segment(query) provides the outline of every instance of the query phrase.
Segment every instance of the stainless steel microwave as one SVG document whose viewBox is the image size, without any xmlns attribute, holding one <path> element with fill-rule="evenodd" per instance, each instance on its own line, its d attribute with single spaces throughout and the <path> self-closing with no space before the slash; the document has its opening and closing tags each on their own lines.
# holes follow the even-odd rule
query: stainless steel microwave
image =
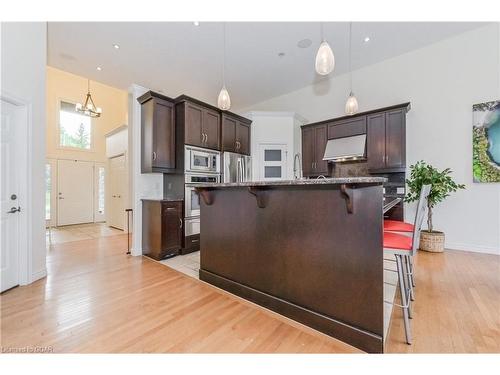
<svg viewBox="0 0 500 375">
<path fill-rule="evenodd" d="M 220 152 L 191 146 L 185 146 L 185 173 L 193 172 L 214 173 L 220 173 Z"/>
</svg>

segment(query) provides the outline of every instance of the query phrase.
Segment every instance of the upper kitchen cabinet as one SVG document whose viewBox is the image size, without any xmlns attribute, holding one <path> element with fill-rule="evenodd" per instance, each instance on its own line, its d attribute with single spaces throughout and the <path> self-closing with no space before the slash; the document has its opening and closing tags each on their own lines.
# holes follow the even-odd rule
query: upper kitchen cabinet
<svg viewBox="0 0 500 375">
<path fill-rule="evenodd" d="M 171 98 L 149 91 L 137 99 L 141 105 L 141 173 L 149 173 L 153 172 L 168 173 L 174 173 L 176 170 L 176 132 L 174 102 Z"/>
<path fill-rule="evenodd" d="M 406 165 L 406 138 L 405 134 L 406 124 L 406 115 L 409 105 L 404 107 L 392 109 L 382 112 L 371 114 L 367 116 L 367 153 L 368 167 L 371 172 L 404 172 Z"/>
<path fill-rule="evenodd" d="M 328 166 L 327 161 L 324 161 L 323 158 L 327 142 L 327 124 L 322 125 L 306 126 L 302 127 L 302 154 L 303 174 L 305 177 L 322 175 L 328 174 Z"/>
<path fill-rule="evenodd" d="M 354 136 L 364 134 L 366 134 L 366 123 L 367 119 L 366 116 L 357 117 L 345 120 L 335 121 L 328 125 L 328 139 L 333 139 L 342 138 L 350 136 Z"/>
<path fill-rule="evenodd" d="M 222 117 L 222 150 L 232 152 L 248 155 L 250 154 L 250 143 L 251 121 L 236 115 L 223 112 Z"/>
<path fill-rule="evenodd" d="M 199 147 L 220 150 L 220 113 L 212 108 L 188 100 L 184 100 L 177 105 L 178 121 L 178 125 L 183 127 L 185 138 L 184 140 L 186 144 Z"/>
</svg>

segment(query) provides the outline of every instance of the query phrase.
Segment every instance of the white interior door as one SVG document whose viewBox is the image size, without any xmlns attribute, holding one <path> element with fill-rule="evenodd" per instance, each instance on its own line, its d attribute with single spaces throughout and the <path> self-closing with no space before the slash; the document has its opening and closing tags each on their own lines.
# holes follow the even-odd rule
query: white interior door
<svg viewBox="0 0 500 375">
<path fill-rule="evenodd" d="M 108 225 L 120 229 L 124 230 L 125 214 L 125 195 L 127 186 L 126 163 L 125 154 L 109 159 L 109 185 L 110 192 L 109 197 L 109 214 L 107 218 Z"/>
<path fill-rule="evenodd" d="M 67 225 L 93 222 L 94 218 L 93 204 L 94 192 L 93 194 L 94 180 L 94 163 L 81 161 L 67 160 L 58 160 L 58 194 L 57 199 L 58 225 Z"/>
<path fill-rule="evenodd" d="M 259 176 L 261 180 L 285 180 L 288 178 L 287 173 L 287 144 L 268 144 L 264 143 L 259 145 L 259 159 L 260 163 L 259 170 L 260 171 Z"/>
<path fill-rule="evenodd" d="M 0 158 L 1 170 L 1 190 L 0 194 L 1 202 L 1 222 L 0 241 L 1 245 L 0 254 L 0 265 L 1 279 L 0 292 L 9 289 L 19 284 L 19 252 L 20 248 L 19 239 L 20 222 L 19 191 L 19 177 L 18 173 L 21 172 L 16 164 L 19 155 L 17 155 L 18 150 L 16 130 L 22 126 L 22 118 L 20 114 L 18 106 L 12 104 L 2 100 L 1 105 L 1 154 Z"/>
</svg>

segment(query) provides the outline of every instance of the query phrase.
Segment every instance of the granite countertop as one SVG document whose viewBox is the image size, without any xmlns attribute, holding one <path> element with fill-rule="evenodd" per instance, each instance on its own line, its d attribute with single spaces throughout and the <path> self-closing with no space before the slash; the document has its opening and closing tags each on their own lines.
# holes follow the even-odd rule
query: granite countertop
<svg viewBox="0 0 500 375">
<path fill-rule="evenodd" d="M 346 184 L 366 184 L 371 183 L 382 184 L 388 180 L 382 177 L 348 177 L 346 178 L 336 178 L 314 179 L 279 180 L 275 181 L 254 181 L 246 182 L 224 183 L 211 183 L 197 184 L 196 187 L 199 188 L 210 187 L 214 188 L 227 187 L 240 187 L 263 186 L 288 186 L 311 185 L 323 185 Z"/>
</svg>

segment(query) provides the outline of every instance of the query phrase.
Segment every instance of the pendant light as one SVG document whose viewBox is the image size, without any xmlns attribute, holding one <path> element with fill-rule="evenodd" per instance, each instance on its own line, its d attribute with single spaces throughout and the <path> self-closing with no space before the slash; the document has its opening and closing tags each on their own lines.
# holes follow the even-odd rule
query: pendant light
<svg viewBox="0 0 500 375">
<path fill-rule="evenodd" d="M 333 52 L 330 46 L 324 37 L 323 28 L 323 23 L 321 23 L 321 37 L 322 41 L 319 48 L 316 56 L 315 65 L 316 72 L 321 75 L 327 75 L 333 71 L 335 64 L 335 60 Z"/>
<path fill-rule="evenodd" d="M 231 102 L 229 94 L 225 86 L 225 70 L 226 48 L 226 25 L 227 24 L 223 23 L 223 57 L 222 76 L 223 86 L 219 94 L 217 104 L 218 102 L 218 108 L 222 110 L 229 110 L 231 106 Z"/>
<path fill-rule="evenodd" d="M 350 93 L 345 105 L 345 112 L 347 115 L 351 115 L 355 114 L 358 110 L 358 103 L 356 98 L 352 90 L 352 68 L 351 64 L 352 56 L 352 22 L 350 22 L 349 27 L 349 63 L 350 85 Z"/>
<path fill-rule="evenodd" d="M 96 107 L 92 98 L 90 91 L 90 80 L 88 80 L 88 88 L 86 97 L 83 106 L 80 102 L 75 105 L 75 110 L 87 116 L 96 118 L 101 116 L 102 112 L 102 110 L 100 107 Z"/>
</svg>

